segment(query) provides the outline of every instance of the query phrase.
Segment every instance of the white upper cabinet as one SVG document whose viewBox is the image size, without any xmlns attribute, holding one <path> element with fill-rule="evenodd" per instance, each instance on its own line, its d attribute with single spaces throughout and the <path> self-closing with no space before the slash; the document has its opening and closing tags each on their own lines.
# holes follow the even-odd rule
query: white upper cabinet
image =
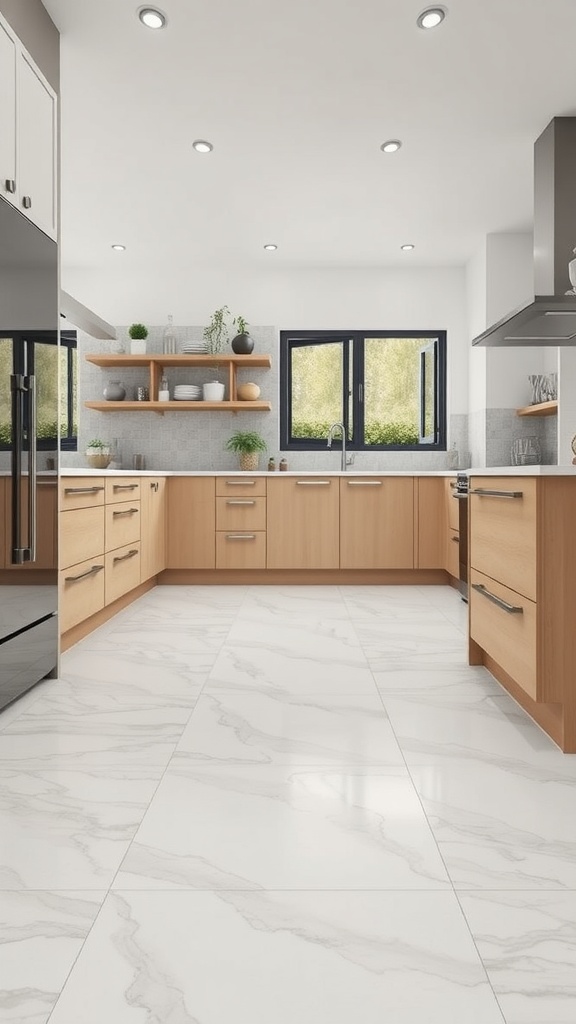
<svg viewBox="0 0 576 1024">
<path fill-rule="evenodd" d="M 0 18 L 0 81 L 2 101 L 0 108 L 0 193 L 42 230 L 53 238 L 57 236 L 57 100 L 55 94 L 25 49 L 6 23 Z"/>
</svg>

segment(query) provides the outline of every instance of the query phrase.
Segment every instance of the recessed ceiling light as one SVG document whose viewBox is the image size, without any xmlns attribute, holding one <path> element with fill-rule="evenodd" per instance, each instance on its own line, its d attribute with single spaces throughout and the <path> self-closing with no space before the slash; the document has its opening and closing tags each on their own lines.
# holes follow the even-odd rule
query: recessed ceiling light
<svg viewBox="0 0 576 1024">
<path fill-rule="evenodd" d="M 437 7 L 430 7 L 421 12 L 417 19 L 417 26 L 423 29 L 431 29 L 440 25 L 445 18 L 447 13 L 447 9 L 439 6 Z"/>
<path fill-rule="evenodd" d="M 153 7 L 142 7 L 138 9 L 138 16 L 141 22 L 147 27 L 153 29 L 161 29 L 165 27 L 167 23 L 166 15 L 158 9 Z"/>
<path fill-rule="evenodd" d="M 213 151 L 213 145 L 209 142 L 205 140 L 195 140 L 192 145 L 195 150 L 200 153 L 207 153 Z"/>
<path fill-rule="evenodd" d="M 402 251 L 410 251 L 414 249 L 416 245 L 412 244 L 404 244 L 400 247 Z"/>
<path fill-rule="evenodd" d="M 388 153 L 393 153 L 397 151 L 401 148 L 402 144 L 401 140 L 393 139 L 394 140 L 389 140 L 381 144 L 381 151 Z"/>
<path fill-rule="evenodd" d="M 263 248 L 267 251 L 274 251 L 278 248 L 276 244 L 270 244 L 265 244 Z"/>
<path fill-rule="evenodd" d="M 114 244 L 111 246 L 113 250 L 118 251 L 125 251 L 126 248 L 127 247 L 121 244 Z"/>
</svg>

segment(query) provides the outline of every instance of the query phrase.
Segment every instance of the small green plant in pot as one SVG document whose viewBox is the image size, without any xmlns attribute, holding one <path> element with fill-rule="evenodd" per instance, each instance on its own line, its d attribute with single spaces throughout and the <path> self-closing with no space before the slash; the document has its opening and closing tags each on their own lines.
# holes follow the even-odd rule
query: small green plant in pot
<svg viewBox="0 0 576 1024">
<path fill-rule="evenodd" d="M 94 439 L 88 442 L 86 453 L 86 458 L 89 465 L 95 469 L 106 469 L 112 459 L 110 444 L 99 439 Z"/>
<path fill-rule="evenodd" d="M 233 321 L 233 325 L 237 331 L 236 336 L 232 339 L 231 346 L 233 351 L 237 354 L 249 354 L 253 351 L 254 343 L 248 332 L 248 322 L 241 316 L 237 316 Z"/>
<path fill-rule="evenodd" d="M 141 323 L 133 323 L 128 330 L 129 335 L 131 339 L 130 348 L 131 354 L 146 354 L 146 341 L 149 332 L 146 326 Z"/>
<path fill-rule="evenodd" d="M 242 470 L 253 472 L 258 469 L 259 459 L 259 452 L 267 450 L 267 445 L 263 438 L 256 432 L 237 432 L 228 439 L 225 449 L 238 453 L 240 468 Z"/>
</svg>

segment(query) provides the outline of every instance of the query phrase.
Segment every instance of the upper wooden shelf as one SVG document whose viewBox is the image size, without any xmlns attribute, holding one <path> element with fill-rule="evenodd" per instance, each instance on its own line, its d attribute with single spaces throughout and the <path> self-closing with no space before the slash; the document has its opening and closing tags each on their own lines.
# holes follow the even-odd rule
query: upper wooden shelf
<svg viewBox="0 0 576 1024">
<path fill-rule="evenodd" d="M 177 367 L 192 366 L 205 367 L 230 366 L 231 364 L 237 368 L 248 367 L 260 367 L 271 368 L 271 358 L 270 354 L 256 355 L 252 354 L 246 355 L 212 355 L 208 354 L 198 355 L 150 353 L 141 355 L 105 353 L 107 354 L 86 354 L 86 360 L 98 366 L 105 367 L 141 367 L 153 365 L 163 367 Z"/>
<path fill-rule="evenodd" d="M 557 415 L 558 409 L 558 401 L 555 400 L 536 404 L 521 408 L 516 410 L 516 414 L 519 416 L 544 416 Z"/>
</svg>

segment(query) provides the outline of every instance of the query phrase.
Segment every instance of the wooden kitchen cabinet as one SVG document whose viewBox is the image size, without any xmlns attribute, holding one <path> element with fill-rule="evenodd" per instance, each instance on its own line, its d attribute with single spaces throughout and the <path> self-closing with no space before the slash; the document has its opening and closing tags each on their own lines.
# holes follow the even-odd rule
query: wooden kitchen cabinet
<svg viewBox="0 0 576 1024">
<path fill-rule="evenodd" d="M 167 545 L 167 567 L 171 569 L 214 569 L 216 564 L 215 525 L 216 527 L 215 504 L 215 477 L 172 477 L 168 492 Z"/>
<path fill-rule="evenodd" d="M 417 510 L 417 545 L 415 555 L 415 565 L 422 569 L 431 569 L 444 568 L 445 558 L 445 493 L 444 478 L 434 477 L 420 477 L 415 480 L 415 506 Z"/>
<path fill-rule="evenodd" d="M 141 556 L 140 560 L 141 582 L 147 580 L 163 571 L 166 567 L 166 477 L 143 478 L 141 485 Z"/>
<path fill-rule="evenodd" d="M 383 477 L 349 478 L 341 477 L 340 482 L 340 568 L 345 569 L 414 568 L 414 477 Z"/>
<path fill-rule="evenodd" d="M 540 482 L 534 477 L 473 477 L 469 490 L 470 516 L 474 525 L 470 537 L 470 565 L 533 601 L 537 599 L 537 570 L 536 549 L 537 539 L 537 487 Z"/>
<path fill-rule="evenodd" d="M 60 596 L 59 617 L 60 630 L 62 634 L 96 613 L 104 607 L 105 599 L 105 561 L 103 553 L 99 558 L 90 558 L 71 567 L 61 569 L 59 575 L 59 592 Z"/>
<path fill-rule="evenodd" d="M 337 569 L 339 565 L 339 477 L 320 476 L 316 477 L 309 476 L 267 479 L 267 569 Z"/>
</svg>

